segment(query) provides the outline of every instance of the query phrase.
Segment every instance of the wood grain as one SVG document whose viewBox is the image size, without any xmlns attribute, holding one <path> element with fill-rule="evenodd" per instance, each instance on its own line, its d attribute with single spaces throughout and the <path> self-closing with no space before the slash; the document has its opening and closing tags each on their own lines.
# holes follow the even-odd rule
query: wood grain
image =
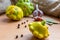
<svg viewBox="0 0 60 40">
<path fill-rule="evenodd" d="M 33 19 L 31 18 L 26 18 L 28 17 L 21 19 L 23 20 L 12 22 L 14 21 L 10 21 L 6 16 L 7 15 L 4 15 L 0 16 L 0 40 L 56 40 L 60 40 L 60 35 L 59 37 L 60 33 L 60 24 L 49 26 L 48 27 L 50 32 L 50 36 L 48 38 L 44 39 L 39 39 L 35 38 L 29 30 L 28 25 L 29 23 L 33 21 Z M 57 22 L 60 22 L 60 21 L 59 21 L 55 19 L 49 18 L 51 17 L 43 16 L 44 19 L 47 19 L 48 18 L 53 20 Z M 21 24 L 19 29 L 17 29 L 18 24 Z M 27 23 L 22 25 L 21 22 L 22 24 L 22 22 L 26 22 Z M 15 38 L 17 34 L 18 36 L 18 38 L 16 39 Z M 27 28 L 26 28 L 23 26 L 27 25 Z M 23 37 L 21 37 L 21 34 L 23 34 Z M 30 20 L 27 22 L 26 21 L 26 20 Z"/>
</svg>

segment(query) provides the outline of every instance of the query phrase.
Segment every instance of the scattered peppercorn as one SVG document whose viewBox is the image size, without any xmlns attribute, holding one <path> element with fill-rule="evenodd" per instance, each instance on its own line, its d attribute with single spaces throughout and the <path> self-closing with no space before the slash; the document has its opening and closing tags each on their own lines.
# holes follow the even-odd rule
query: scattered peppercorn
<svg viewBox="0 0 60 40">
<path fill-rule="evenodd" d="M 20 24 L 17 25 L 20 26 Z"/>
<path fill-rule="evenodd" d="M 25 29 L 27 26 L 28 25 L 25 25 Z"/>
<path fill-rule="evenodd" d="M 23 22 L 20 24 L 25 24 Z"/>
<path fill-rule="evenodd" d="M 18 26 L 17 28 L 19 29 L 21 27 Z"/>
<path fill-rule="evenodd" d="M 25 21 L 24 24 L 26 23 Z"/>
<path fill-rule="evenodd" d="M 21 37 L 23 37 L 23 34 L 21 34 Z"/>
<path fill-rule="evenodd" d="M 16 35 L 15 39 L 19 38 L 18 37 L 18 35 Z"/>
<path fill-rule="evenodd" d="M 25 21 L 28 22 L 28 20 Z"/>
<path fill-rule="evenodd" d="M 18 24 L 17 28 L 20 28 L 20 24 Z"/>
</svg>

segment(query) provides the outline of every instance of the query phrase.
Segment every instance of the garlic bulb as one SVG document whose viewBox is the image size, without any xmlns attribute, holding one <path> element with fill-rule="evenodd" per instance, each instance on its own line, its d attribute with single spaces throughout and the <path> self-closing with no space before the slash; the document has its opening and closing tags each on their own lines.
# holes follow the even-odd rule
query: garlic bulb
<svg viewBox="0 0 60 40">
<path fill-rule="evenodd" d="M 48 15 L 51 15 L 56 17 L 60 17 L 60 0 L 32 0 L 32 1 L 34 4 L 35 6 L 37 2 L 39 4 L 39 8 L 42 10 L 43 10 L 44 13 Z"/>
</svg>

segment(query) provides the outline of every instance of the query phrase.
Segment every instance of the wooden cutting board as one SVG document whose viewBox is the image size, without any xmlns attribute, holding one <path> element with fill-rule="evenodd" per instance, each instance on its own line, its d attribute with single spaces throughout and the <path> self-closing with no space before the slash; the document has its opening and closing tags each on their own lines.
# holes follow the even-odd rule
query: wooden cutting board
<svg viewBox="0 0 60 40">
<path fill-rule="evenodd" d="M 33 19 L 31 18 L 26 18 L 28 17 L 21 19 L 23 20 L 12 22 L 14 21 L 10 21 L 6 16 L 7 15 L 3 15 L 1 16 L 0 17 L 0 40 L 39 40 L 39 39 L 35 38 L 29 30 L 28 25 L 29 23 L 33 21 Z M 55 25 L 49 26 L 48 27 L 50 32 L 50 36 L 49 37 L 45 39 L 40 39 L 42 40 L 60 40 L 60 24 Z M 48 18 L 53 20 L 57 22 L 58 22 L 60 22 L 60 21 L 59 21 L 60 19 L 58 21 L 58 19 L 53 19 L 49 17 L 45 16 L 42 17 L 45 19 L 47 19 Z M 20 25 L 20 26 L 19 30 L 17 27 L 19 23 Z M 18 38 L 16 39 L 16 35 L 18 35 Z M 21 24 L 23 22 L 25 22 L 25 24 Z M 23 37 L 21 37 L 21 34 L 23 34 Z M 25 26 L 25 25 L 27 25 L 26 29 Z M 28 20 L 28 22 L 25 21 Z"/>
</svg>

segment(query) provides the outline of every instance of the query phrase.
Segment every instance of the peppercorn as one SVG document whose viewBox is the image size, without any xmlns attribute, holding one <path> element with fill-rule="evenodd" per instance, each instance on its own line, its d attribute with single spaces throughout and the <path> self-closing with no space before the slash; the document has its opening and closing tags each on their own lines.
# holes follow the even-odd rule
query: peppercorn
<svg viewBox="0 0 60 40">
<path fill-rule="evenodd" d="M 20 24 L 18 24 L 17 28 L 19 29 L 20 28 Z"/>
<path fill-rule="evenodd" d="M 28 22 L 28 20 L 25 21 Z"/>
<path fill-rule="evenodd" d="M 27 26 L 28 25 L 25 25 L 25 29 Z"/>
<path fill-rule="evenodd" d="M 19 38 L 18 37 L 18 35 L 16 35 L 15 39 Z"/>
<path fill-rule="evenodd" d="M 23 34 L 21 34 L 21 37 L 23 37 Z"/>
<path fill-rule="evenodd" d="M 22 22 L 21 24 L 23 25 L 25 23 Z"/>
<path fill-rule="evenodd" d="M 24 24 L 26 23 L 25 21 Z"/>
</svg>

